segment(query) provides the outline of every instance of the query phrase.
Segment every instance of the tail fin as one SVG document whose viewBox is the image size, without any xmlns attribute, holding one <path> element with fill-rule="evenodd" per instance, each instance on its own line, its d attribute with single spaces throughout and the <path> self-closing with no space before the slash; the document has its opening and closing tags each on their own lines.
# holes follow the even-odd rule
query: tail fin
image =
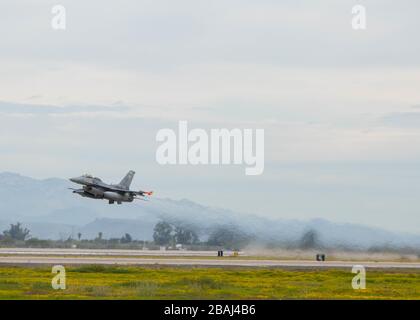
<svg viewBox="0 0 420 320">
<path fill-rule="evenodd" d="M 129 188 L 134 177 L 135 173 L 134 171 L 129 171 L 125 177 L 123 178 L 119 184 L 119 186 L 121 186 L 123 188 L 129 189 Z"/>
</svg>

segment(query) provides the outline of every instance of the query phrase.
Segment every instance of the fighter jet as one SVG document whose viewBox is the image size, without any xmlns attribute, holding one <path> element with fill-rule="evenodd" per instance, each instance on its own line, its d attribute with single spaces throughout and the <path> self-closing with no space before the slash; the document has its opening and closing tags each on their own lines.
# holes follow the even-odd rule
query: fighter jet
<svg viewBox="0 0 420 320">
<path fill-rule="evenodd" d="M 69 179 L 71 181 L 77 184 L 83 185 L 82 189 L 70 189 L 75 193 L 83 197 L 95 199 L 105 199 L 109 201 L 109 204 L 114 204 L 116 201 L 118 205 L 123 203 L 121 202 L 131 202 L 135 199 L 142 199 L 146 196 L 151 196 L 154 192 L 140 191 L 133 191 L 129 189 L 135 173 L 134 171 L 129 171 L 119 184 L 106 184 L 100 179 L 87 174 L 82 176 Z"/>
</svg>

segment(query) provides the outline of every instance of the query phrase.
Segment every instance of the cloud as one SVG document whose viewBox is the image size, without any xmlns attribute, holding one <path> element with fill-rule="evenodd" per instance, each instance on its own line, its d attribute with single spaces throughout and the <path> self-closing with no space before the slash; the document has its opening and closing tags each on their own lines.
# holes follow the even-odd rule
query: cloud
<svg viewBox="0 0 420 320">
<path fill-rule="evenodd" d="M 88 170 L 115 179 L 129 168 L 140 168 L 145 179 L 155 182 L 166 195 L 178 195 L 225 207 L 252 207 L 275 215 L 320 216 L 335 215 L 334 208 L 346 207 L 342 217 L 378 220 L 390 204 L 386 194 L 380 194 L 366 209 L 363 204 L 368 199 L 356 190 L 366 182 L 362 179 L 352 186 L 355 171 L 330 172 L 330 165 L 344 162 L 365 163 L 398 162 L 399 166 L 383 169 L 378 175 L 386 177 L 389 170 L 395 170 L 392 176 L 401 178 L 395 188 L 402 192 L 406 186 L 404 164 L 420 160 L 420 112 L 406 107 L 420 100 L 420 68 L 418 32 L 420 3 L 416 0 L 406 0 L 403 5 L 387 0 L 374 0 L 367 2 L 368 30 L 359 33 L 351 29 L 351 11 L 354 1 L 324 0 L 322 4 L 314 1 L 234 0 L 197 1 L 193 0 L 125 0 L 113 3 L 96 0 L 85 2 L 64 0 L 60 3 L 67 8 L 67 31 L 53 31 L 50 26 L 52 3 L 46 0 L 6 0 L 0 11 L 0 101 L 0 165 L 3 169 L 42 177 L 67 176 Z M 176 128 L 179 120 L 188 120 L 191 127 L 213 128 L 256 127 L 266 129 L 266 175 L 251 181 L 242 177 L 243 169 L 208 167 L 158 167 L 154 160 L 156 131 L 165 127 Z M 285 185 L 283 176 L 277 173 L 283 163 L 327 164 L 324 172 L 310 171 L 304 167 L 292 169 Z M 383 182 L 369 175 L 369 167 L 362 175 L 367 174 L 371 189 L 382 188 Z M 403 194 L 392 199 L 393 209 L 406 208 Z M 312 181 L 328 181 L 328 188 L 318 192 Z M 413 203 L 404 215 L 408 219 L 416 207 Z M 345 192 L 331 195 L 333 187 L 342 187 Z M 226 192 L 215 192 L 222 185 Z M 300 185 L 289 192 L 294 183 Z"/>
<path fill-rule="evenodd" d="M 420 7 L 418 1 L 408 0 L 396 10 L 395 2 L 374 0 L 366 4 L 368 16 L 368 28 L 362 33 L 351 29 L 351 11 L 354 1 L 325 0 L 321 3 L 310 1 L 275 1 L 269 0 L 257 1 L 245 0 L 200 2 L 192 0 L 171 1 L 165 0 L 126 0 L 116 3 L 95 0 L 83 3 L 67 0 L 61 2 L 67 9 L 67 31 L 55 33 L 50 26 L 52 3 L 46 0 L 34 2 L 29 0 L 16 2 L 8 0 L 0 13 L 0 35 L 4 35 L 0 50 L 4 57 L 26 59 L 82 62 L 157 72 L 179 66 L 200 63 L 216 63 L 233 61 L 253 64 L 258 63 L 282 66 L 328 67 L 365 66 L 419 66 L 418 52 L 420 48 L 416 32 L 420 27 L 416 14 Z M 9 36 L 9 30 L 14 30 L 14 37 Z"/>
<path fill-rule="evenodd" d="M 397 112 L 395 113 L 391 113 L 387 115 L 382 118 L 382 122 L 386 125 L 404 128 L 412 128 L 416 129 L 420 128 L 420 112 Z M 415 108 L 419 108 L 416 105 Z"/>
<path fill-rule="evenodd" d="M 128 111 L 130 108 L 126 106 L 58 106 L 46 105 L 28 104 L 0 101 L 0 113 L 7 114 L 16 114 L 39 115 L 67 114 L 94 113 L 119 113 Z"/>
</svg>

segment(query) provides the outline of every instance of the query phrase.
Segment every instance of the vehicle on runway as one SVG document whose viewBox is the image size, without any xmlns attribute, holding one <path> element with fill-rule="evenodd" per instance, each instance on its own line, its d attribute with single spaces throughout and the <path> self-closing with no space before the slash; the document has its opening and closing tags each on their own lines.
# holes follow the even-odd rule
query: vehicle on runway
<svg viewBox="0 0 420 320">
<path fill-rule="evenodd" d="M 135 199 L 142 199 L 147 196 L 151 196 L 154 192 L 150 191 L 136 191 L 130 190 L 130 186 L 135 174 L 135 171 L 129 171 L 119 184 L 106 184 L 101 179 L 88 174 L 69 179 L 71 181 L 77 184 L 83 185 L 83 189 L 77 189 L 69 188 L 75 193 L 83 197 L 94 199 L 105 199 L 109 201 L 109 204 L 122 204 L 122 202 L 131 202 Z"/>
</svg>

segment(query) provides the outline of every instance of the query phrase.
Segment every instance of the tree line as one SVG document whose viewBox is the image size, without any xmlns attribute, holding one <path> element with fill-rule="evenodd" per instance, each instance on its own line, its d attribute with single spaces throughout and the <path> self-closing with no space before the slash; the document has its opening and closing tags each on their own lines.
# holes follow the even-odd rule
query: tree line
<svg viewBox="0 0 420 320">
<path fill-rule="evenodd" d="M 23 227 L 21 223 L 11 224 L 8 230 L 4 230 L 0 237 L 0 244 L 5 245 L 21 245 L 39 247 L 69 247 L 74 246 L 82 248 L 120 248 L 118 247 L 132 248 L 147 247 L 156 249 L 163 246 L 174 248 L 178 245 L 191 248 L 215 248 L 237 250 L 244 249 L 250 242 L 255 241 L 255 236 L 246 233 L 242 231 L 235 226 L 229 225 L 225 225 L 213 226 L 201 241 L 198 230 L 194 226 L 185 224 L 165 221 L 160 221 L 154 226 L 153 233 L 153 241 L 143 241 L 135 240 L 129 233 L 125 233 L 121 238 L 115 238 L 105 239 L 103 233 L 99 231 L 95 238 L 91 239 L 82 239 L 82 233 L 77 233 L 77 239 L 73 239 L 71 235 L 65 240 L 47 240 L 31 237 L 29 229 Z M 289 248 L 312 249 L 323 248 L 317 232 L 313 230 L 307 230 L 302 236 L 299 241 L 297 241 Z M 276 247 L 281 246 L 277 242 Z"/>
<path fill-rule="evenodd" d="M 241 231 L 234 226 L 228 225 L 223 225 L 212 227 L 207 239 L 208 240 L 201 241 L 196 230 L 192 226 L 176 223 L 172 223 L 165 221 L 160 221 L 155 226 L 153 235 L 154 243 L 162 246 L 166 246 L 175 244 L 188 245 L 200 244 L 205 246 L 218 247 L 222 247 L 228 249 L 240 249 L 246 246 L 249 242 L 253 240 L 253 236 Z"/>
</svg>

